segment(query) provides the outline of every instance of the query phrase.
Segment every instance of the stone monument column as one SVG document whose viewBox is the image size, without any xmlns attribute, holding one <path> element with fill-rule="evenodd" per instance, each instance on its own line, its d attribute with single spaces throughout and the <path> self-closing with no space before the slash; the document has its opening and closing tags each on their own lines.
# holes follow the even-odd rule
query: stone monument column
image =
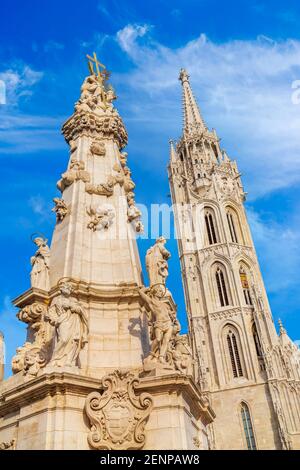
<svg viewBox="0 0 300 470">
<path fill-rule="evenodd" d="M 0 447 L 22 449 L 80 449 L 203 448 L 207 447 L 207 424 L 213 420 L 214 414 L 193 381 L 188 337 L 179 335 L 180 327 L 176 317 L 176 306 L 165 285 L 168 272 L 167 260 L 170 255 L 164 246 L 166 241 L 161 237 L 147 255 L 147 266 L 151 287 L 144 288 L 135 235 L 143 230 L 140 212 L 135 203 L 135 187 L 127 161 L 127 153 L 123 150 L 127 143 L 127 134 L 122 120 L 113 104 L 116 96 L 108 80 L 109 74 L 95 56 L 88 57 L 90 75 L 85 79 L 73 114 L 61 128 L 70 150 L 69 162 L 57 182 L 58 195 L 53 198 L 56 223 L 50 247 L 42 233 L 32 239 L 36 248 L 31 260 L 31 287 L 13 301 L 19 309 L 17 318 L 28 326 L 26 342 L 18 348 L 12 362 L 13 376 L 0 384 Z"/>
</svg>

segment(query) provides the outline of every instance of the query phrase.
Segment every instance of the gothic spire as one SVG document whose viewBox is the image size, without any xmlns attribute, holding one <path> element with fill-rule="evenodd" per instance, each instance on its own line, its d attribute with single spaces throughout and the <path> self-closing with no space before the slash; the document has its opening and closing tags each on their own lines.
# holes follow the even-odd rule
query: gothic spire
<svg viewBox="0 0 300 470">
<path fill-rule="evenodd" d="M 183 112 L 184 116 L 183 129 L 185 134 L 190 134 L 198 130 L 203 131 L 208 129 L 201 115 L 196 101 L 191 88 L 189 81 L 189 75 L 185 69 L 181 69 L 179 79 L 181 81 L 183 89 Z"/>
<path fill-rule="evenodd" d="M 177 158 L 176 151 L 174 147 L 174 143 L 173 140 L 171 140 L 169 141 L 170 145 L 170 162 L 176 162 Z"/>
</svg>

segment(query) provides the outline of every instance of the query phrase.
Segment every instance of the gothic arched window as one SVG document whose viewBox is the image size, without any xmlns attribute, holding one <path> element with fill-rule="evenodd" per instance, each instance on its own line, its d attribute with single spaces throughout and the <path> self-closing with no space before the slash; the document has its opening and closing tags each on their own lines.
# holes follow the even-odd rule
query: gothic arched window
<svg viewBox="0 0 300 470">
<path fill-rule="evenodd" d="M 243 428 L 246 440 L 248 450 L 255 450 L 257 449 L 254 435 L 253 427 L 250 414 L 249 408 L 246 403 L 242 402 L 240 406 L 240 411 L 242 420 Z"/>
<path fill-rule="evenodd" d="M 227 206 L 226 213 L 227 221 L 229 229 L 230 237 L 231 242 L 236 243 L 242 243 L 243 241 L 242 233 L 240 228 L 239 219 L 237 214 L 232 208 L 228 207 Z"/>
<path fill-rule="evenodd" d="M 227 306 L 230 304 L 227 286 L 226 277 L 223 270 L 218 266 L 215 272 L 215 276 L 218 294 L 219 298 L 220 306 L 222 307 Z"/>
<path fill-rule="evenodd" d="M 210 209 L 205 209 L 205 223 L 207 236 L 208 242 L 210 245 L 218 243 L 218 233 L 217 231 L 215 217 L 213 211 Z"/>
<path fill-rule="evenodd" d="M 253 323 L 252 329 L 252 333 L 255 346 L 257 355 L 259 358 L 262 357 L 262 352 L 260 340 L 255 323 Z"/>
<path fill-rule="evenodd" d="M 226 339 L 228 350 L 230 360 L 232 369 L 233 377 L 235 378 L 242 377 L 244 376 L 240 352 L 239 343 L 238 333 L 232 328 L 228 328 L 226 334 Z"/>
<path fill-rule="evenodd" d="M 239 271 L 240 275 L 240 278 L 244 296 L 244 299 L 246 304 L 251 306 L 253 305 L 250 290 L 250 288 L 246 271 L 244 267 L 242 266 L 241 266 Z"/>
</svg>

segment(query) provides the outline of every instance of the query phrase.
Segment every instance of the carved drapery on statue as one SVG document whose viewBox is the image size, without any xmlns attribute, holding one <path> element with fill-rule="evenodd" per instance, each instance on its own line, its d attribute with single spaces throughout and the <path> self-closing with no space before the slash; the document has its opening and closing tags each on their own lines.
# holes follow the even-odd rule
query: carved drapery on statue
<svg viewBox="0 0 300 470">
<path fill-rule="evenodd" d="M 37 237 L 33 240 L 38 248 L 34 255 L 31 258 L 31 262 L 32 268 L 30 278 L 31 276 L 31 286 L 47 291 L 50 289 L 49 270 L 49 266 L 50 250 L 47 244 L 47 240 L 41 237 Z"/>
<path fill-rule="evenodd" d="M 46 320 L 54 327 L 54 341 L 53 350 L 49 364 L 60 367 L 67 366 L 78 366 L 78 361 L 80 352 L 88 341 L 88 322 L 85 310 L 77 300 L 72 297 L 72 288 L 71 284 L 67 282 L 63 282 L 60 286 L 60 295 L 54 298 L 46 316 Z"/>
<path fill-rule="evenodd" d="M 85 410 L 91 425 L 91 430 L 88 436 L 88 441 L 90 446 L 95 449 L 108 450 L 117 450 L 140 449 L 144 446 L 146 437 L 145 434 L 145 427 L 151 411 L 153 402 L 151 395 L 147 393 L 136 394 L 136 388 L 140 381 L 139 378 L 129 371 L 123 371 L 117 370 L 112 373 L 105 376 L 102 380 L 102 387 L 103 391 L 90 393 L 86 399 Z"/>
<path fill-rule="evenodd" d="M 186 375 L 192 375 L 192 357 L 187 335 L 179 335 L 181 327 L 176 315 L 176 308 L 169 295 L 165 296 L 166 290 L 163 285 L 157 285 L 149 289 L 143 288 L 140 289 L 140 294 L 145 304 L 149 322 L 150 332 L 151 348 L 149 356 L 144 361 L 144 370 L 147 372 L 156 369 L 175 370 Z"/>
<path fill-rule="evenodd" d="M 149 323 L 150 331 L 151 348 L 149 356 L 144 360 L 144 370 L 147 372 L 157 369 L 174 370 L 187 375 L 192 375 L 192 356 L 187 335 L 180 336 L 180 324 L 177 318 L 176 311 L 176 307 L 170 293 L 165 286 L 166 279 L 168 275 L 168 265 L 167 260 L 171 256 L 169 252 L 165 247 L 166 240 L 161 236 L 156 242 L 155 245 L 148 250 L 146 256 L 146 263 L 150 284 L 150 288 L 140 288 L 140 294 L 146 308 Z"/>
<path fill-rule="evenodd" d="M 22 347 L 17 348 L 16 354 L 12 360 L 12 370 L 14 374 L 21 372 L 30 378 L 36 376 L 42 368 L 49 364 L 60 367 L 69 366 L 78 366 L 79 353 L 87 342 L 88 328 L 88 321 L 84 310 L 80 303 L 72 297 L 72 288 L 70 284 L 64 281 L 60 285 L 60 294 L 53 299 L 50 308 L 44 303 L 39 302 L 35 302 L 22 308 L 17 315 L 18 319 L 28 324 L 27 340 Z"/>
<path fill-rule="evenodd" d="M 168 265 L 167 261 L 171 255 L 169 251 L 165 247 L 166 241 L 164 237 L 159 237 L 156 241 L 155 245 L 148 249 L 146 255 L 146 266 L 150 283 L 150 287 L 151 287 L 157 284 L 161 284 L 165 285 L 168 274 Z"/>
</svg>

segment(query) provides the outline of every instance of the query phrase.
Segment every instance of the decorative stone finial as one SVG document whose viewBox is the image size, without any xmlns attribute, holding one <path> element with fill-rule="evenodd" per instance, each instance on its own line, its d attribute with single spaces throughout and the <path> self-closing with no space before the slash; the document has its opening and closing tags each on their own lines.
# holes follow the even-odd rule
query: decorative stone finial
<svg viewBox="0 0 300 470">
<path fill-rule="evenodd" d="M 279 330 L 280 334 L 281 335 L 286 333 L 286 331 L 280 318 L 278 320 L 279 328 L 281 329 Z"/>
<path fill-rule="evenodd" d="M 179 76 L 179 80 L 183 83 L 182 84 L 187 81 L 189 81 L 189 76 L 187 72 L 184 68 L 181 68 Z"/>
</svg>

